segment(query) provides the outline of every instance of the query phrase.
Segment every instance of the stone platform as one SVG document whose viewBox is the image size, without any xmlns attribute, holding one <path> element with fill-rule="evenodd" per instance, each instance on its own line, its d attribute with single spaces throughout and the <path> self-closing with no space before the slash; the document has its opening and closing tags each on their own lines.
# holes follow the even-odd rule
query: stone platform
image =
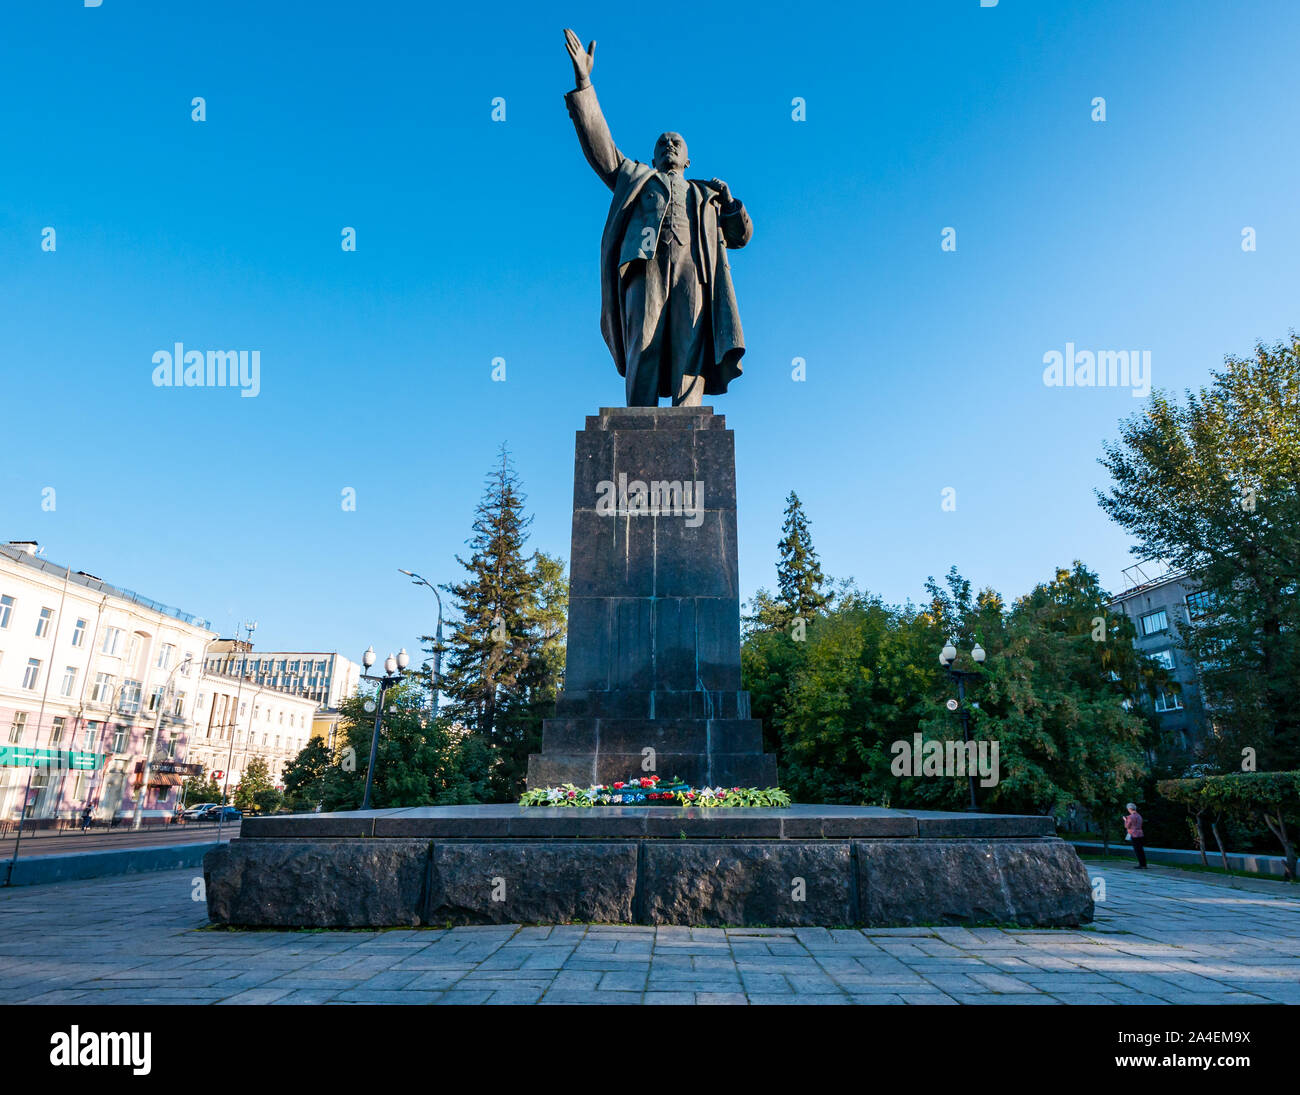
<svg viewBox="0 0 1300 1095">
<path fill-rule="evenodd" d="M 895 926 L 992 923 L 1031 926 L 1072 926 L 1092 920 L 1093 902 L 1087 873 L 1073 848 L 1055 836 L 1051 818 L 816 806 L 775 809 L 711 809 L 662 807 L 532 808 L 505 805 L 405 809 L 244 819 L 240 838 L 209 853 L 203 860 L 209 916 L 214 923 L 259 927 L 351 927 L 576 922 L 729 926 Z"/>
</svg>

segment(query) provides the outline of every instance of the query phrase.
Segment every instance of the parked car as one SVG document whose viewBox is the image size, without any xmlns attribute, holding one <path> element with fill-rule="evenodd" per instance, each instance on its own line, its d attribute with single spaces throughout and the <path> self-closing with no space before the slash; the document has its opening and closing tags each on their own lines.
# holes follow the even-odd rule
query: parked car
<svg viewBox="0 0 1300 1095">
<path fill-rule="evenodd" d="M 187 821 L 205 820 L 207 814 L 217 809 L 219 804 L 213 803 L 203 803 L 189 807 L 183 812 L 182 817 Z"/>
<path fill-rule="evenodd" d="M 226 821 L 237 821 L 243 818 L 242 812 L 234 807 L 228 806 L 221 809 L 215 809 L 208 814 L 204 815 L 204 820 L 215 821 L 219 820 Z"/>
</svg>

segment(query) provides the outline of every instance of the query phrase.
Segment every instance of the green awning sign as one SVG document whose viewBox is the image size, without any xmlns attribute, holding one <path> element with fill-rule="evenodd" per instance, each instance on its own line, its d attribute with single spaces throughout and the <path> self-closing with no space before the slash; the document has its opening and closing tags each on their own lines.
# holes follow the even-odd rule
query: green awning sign
<svg viewBox="0 0 1300 1095">
<path fill-rule="evenodd" d="M 28 767 L 77 770 L 94 770 L 102 766 L 103 755 L 87 752 L 64 750 L 40 749 L 12 745 L 0 746 L 0 767 Z"/>
</svg>

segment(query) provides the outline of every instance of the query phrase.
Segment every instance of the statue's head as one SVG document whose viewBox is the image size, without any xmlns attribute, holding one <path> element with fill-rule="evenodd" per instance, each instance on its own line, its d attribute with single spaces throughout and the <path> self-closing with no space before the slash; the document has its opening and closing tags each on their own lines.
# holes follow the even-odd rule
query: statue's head
<svg viewBox="0 0 1300 1095">
<path fill-rule="evenodd" d="M 656 168 L 661 171 L 683 170 L 689 166 L 689 161 L 686 142 L 680 133 L 666 132 L 660 135 L 656 142 L 653 163 Z"/>
</svg>

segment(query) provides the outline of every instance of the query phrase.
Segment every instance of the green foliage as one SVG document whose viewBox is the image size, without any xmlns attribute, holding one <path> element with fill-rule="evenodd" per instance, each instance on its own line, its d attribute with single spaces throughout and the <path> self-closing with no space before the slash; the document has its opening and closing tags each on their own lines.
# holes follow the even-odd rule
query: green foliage
<svg viewBox="0 0 1300 1095">
<path fill-rule="evenodd" d="M 1291 827 L 1300 822 L 1300 771 L 1237 773 L 1161 781 L 1158 785 L 1159 793 L 1171 801 L 1185 806 L 1199 828 L 1203 814 L 1264 822 L 1283 848 L 1285 877 L 1290 881 L 1296 879 L 1296 849 Z"/>
<path fill-rule="evenodd" d="M 285 798 L 284 793 L 272 788 L 255 793 L 253 797 L 254 812 L 260 814 L 270 814 L 279 811 L 284 804 Z"/>
<path fill-rule="evenodd" d="M 809 618 L 825 607 L 829 599 L 822 591 L 823 577 L 818 557 L 812 543 L 808 520 L 796 492 L 791 491 L 787 498 L 787 507 L 782 528 L 783 537 L 778 543 L 779 559 L 777 568 L 779 601 L 790 617 Z"/>
<path fill-rule="evenodd" d="M 335 760 L 322 737 L 312 736 L 294 759 L 285 765 L 282 776 L 285 789 L 285 803 L 293 812 L 307 812 L 315 810 L 322 800 L 324 780 L 327 770 Z"/>
<path fill-rule="evenodd" d="M 746 621 L 751 627 L 776 630 L 790 628 L 796 620 L 808 621 L 831 602 L 831 596 L 823 591 L 825 581 L 811 537 L 809 523 L 797 494 L 791 490 L 788 499 L 778 549 L 777 577 L 778 591 L 774 598 L 766 589 L 758 589 L 753 601 L 751 614 Z"/>
<path fill-rule="evenodd" d="M 221 785 L 212 779 L 210 775 L 205 773 L 201 778 L 190 777 L 184 781 L 181 800 L 186 808 L 205 803 L 219 803 L 223 801 Z"/>
<path fill-rule="evenodd" d="M 465 580 L 444 587 L 452 596 L 459 619 L 447 648 L 450 654 L 441 689 L 448 699 L 448 715 L 478 738 L 487 758 L 490 793 L 497 801 L 513 801 L 524 786 L 528 754 L 540 751 L 542 719 L 552 713 L 563 670 L 567 585 L 563 561 L 543 553 L 524 554 L 529 519 L 524 512 L 525 497 L 503 446 L 500 465 L 491 474 L 474 520 L 469 559 L 456 557 L 467 572 Z"/>
<path fill-rule="evenodd" d="M 1188 395 L 1184 404 L 1157 392 L 1146 410 L 1122 423 L 1119 441 L 1107 445 L 1102 460 L 1116 482 L 1113 491 L 1098 496 L 1105 512 L 1138 540 L 1133 552 L 1187 570 L 1205 593 L 1211 608 L 1180 626 L 1180 642 L 1200 668 L 1205 701 L 1215 723 L 1207 759 L 1223 769 L 1237 766 L 1244 746 L 1255 748 L 1260 766 L 1279 770 L 1300 765 L 1300 708 L 1292 701 L 1296 681 L 1300 679 L 1300 418 L 1300 337 L 1271 346 L 1257 345 L 1253 359 L 1228 358 L 1209 387 Z"/>
<path fill-rule="evenodd" d="M 988 655 L 979 677 L 966 686 L 972 739 L 998 742 L 1000 783 L 978 791 L 981 808 L 1000 812 L 1059 813 L 1075 802 L 1093 808 L 1114 806 L 1142 777 L 1153 724 L 1138 709 L 1137 698 L 1166 679 L 1163 670 L 1132 648 L 1132 623 L 1109 611 L 1097 578 L 1078 562 L 1007 608 L 993 590 L 973 594 L 970 583 L 953 570 L 942 585 L 929 581 L 930 604 L 925 608 L 889 606 L 846 585 L 833 606 L 810 621 L 804 643 L 783 632 L 752 628 L 742 648 L 742 671 L 754 714 L 775 732 L 783 781 L 798 801 L 961 810 L 969 799 L 966 778 L 893 774 L 897 743 L 962 740 L 961 720 L 944 705 L 957 692 L 938 663 L 938 653 L 950 636 L 965 653 L 979 640 Z"/>
<path fill-rule="evenodd" d="M 426 694 L 416 681 L 407 681 L 386 693 L 371 799 L 376 809 L 410 806 L 469 804 L 487 799 L 489 759 L 482 745 L 449 717 L 429 718 Z M 364 710 L 367 702 L 374 704 L 374 697 L 359 695 L 346 699 L 340 707 L 339 745 L 330 763 L 316 779 L 302 782 L 296 796 L 312 803 L 319 801 L 325 811 L 358 809 L 362 800 L 376 713 Z"/>
<path fill-rule="evenodd" d="M 259 799 L 265 801 L 267 792 L 273 792 L 267 762 L 261 756 L 254 756 L 248 760 L 233 797 L 233 805 L 244 813 L 260 813 Z"/>
</svg>

